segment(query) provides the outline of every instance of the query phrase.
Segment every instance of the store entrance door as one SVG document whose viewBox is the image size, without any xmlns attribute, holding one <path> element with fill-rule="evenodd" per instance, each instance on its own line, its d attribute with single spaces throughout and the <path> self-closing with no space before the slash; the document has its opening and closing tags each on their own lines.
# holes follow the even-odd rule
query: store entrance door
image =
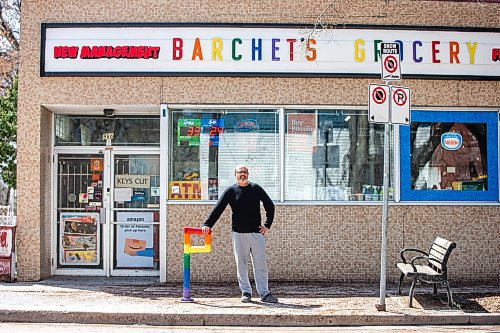
<svg viewBox="0 0 500 333">
<path fill-rule="evenodd" d="M 53 233 L 54 237 L 53 272 L 57 275 L 128 276 L 159 276 L 159 206 L 160 184 L 159 155 L 157 151 L 149 149 L 133 150 L 120 147 L 112 148 L 93 149 L 85 148 L 73 154 L 62 149 L 55 154 L 55 201 Z"/>
</svg>

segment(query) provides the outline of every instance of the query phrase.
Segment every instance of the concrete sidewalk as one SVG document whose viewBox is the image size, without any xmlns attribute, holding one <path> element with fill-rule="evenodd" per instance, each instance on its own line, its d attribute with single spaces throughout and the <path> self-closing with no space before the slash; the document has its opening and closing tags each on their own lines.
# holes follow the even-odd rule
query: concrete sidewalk
<svg viewBox="0 0 500 333">
<path fill-rule="evenodd" d="M 191 284 L 191 292 L 195 303 L 181 303 L 182 284 L 160 284 L 156 278 L 138 278 L 54 277 L 37 283 L 0 283 L 0 294 L 2 298 L 0 305 L 0 321 L 15 322 L 60 322 L 110 324 L 185 325 L 258 326 L 330 326 L 353 325 L 401 325 L 500 324 L 500 286 L 485 285 L 481 286 L 451 286 L 458 307 L 451 309 L 446 305 L 446 295 L 443 289 L 436 295 L 432 295 L 432 288 L 425 286 L 417 286 L 413 309 L 407 307 L 407 295 L 397 297 L 395 286 L 389 285 L 386 298 L 387 312 L 378 312 L 375 307 L 379 300 L 379 284 L 359 284 L 270 283 L 270 289 L 280 300 L 278 304 L 261 303 L 257 296 L 251 303 L 241 303 L 237 284 Z M 408 292 L 409 285 L 405 285 L 404 292 Z"/>
</svg>

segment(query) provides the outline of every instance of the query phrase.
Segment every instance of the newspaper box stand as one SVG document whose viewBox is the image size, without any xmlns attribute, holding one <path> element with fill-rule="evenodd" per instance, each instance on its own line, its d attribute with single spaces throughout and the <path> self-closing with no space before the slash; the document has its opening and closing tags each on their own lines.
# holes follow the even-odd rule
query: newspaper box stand
<svg viewBox="0 0 500 333">
<path fill-rule="evenodd" d="M 0 280 L 13 282 L 15 279 L 15 242 L 16 222 L 16 218 L 10 211 L 10 209 L 7 213 L 1 214 L 2 210 L 0 207 L 0 276 Z"/>
</svg>

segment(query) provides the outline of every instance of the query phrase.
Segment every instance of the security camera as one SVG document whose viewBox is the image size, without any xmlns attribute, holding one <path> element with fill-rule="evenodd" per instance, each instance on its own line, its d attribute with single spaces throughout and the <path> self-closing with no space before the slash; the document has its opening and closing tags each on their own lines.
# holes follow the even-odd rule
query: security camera
<svg viewBox="0 0 500 333">
<path fill-rule="evenodd" d="M 115 113 L 115 110 L 113 109 L 104 109 L 103 112 L 106 117 L 113 117 Z"/>
</svg>

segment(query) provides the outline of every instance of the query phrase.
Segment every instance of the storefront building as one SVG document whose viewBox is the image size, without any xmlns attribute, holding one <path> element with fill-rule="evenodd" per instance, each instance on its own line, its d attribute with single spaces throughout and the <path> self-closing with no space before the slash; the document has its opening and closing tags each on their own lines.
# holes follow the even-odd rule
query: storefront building
<svg viewBox="0 0 500 333">
<path fill-rule="evenodd" d="M 103 1 L 96 6 L 75 1 L 52 1 L 50 5 L 30 0 L 23 3 L 18 130 L 18 279 L 30 281 L 57 275 L 90 276 L 158 276 L 160 281 L 182 281 L 183 226 L 200 227 L 223 190 L 234 182 L 233 168 L 240 163 L 250 168 L 250 180 L 262 185 L 276 204 L 276 217 L 268 242 L 271 280 L 316 281 L 377 281 L 380 270 L 381 219 L 384 154 L 384 124 L 369 121 L 369 83 L 382 84 L 380 48 L 382 41 L 399 43 L 402 79 L 392 85 L 410 88 L 411 110 L 407 125 L 391 125 L 388 237 L 388 279 L 394 281 L 399 277 L 394 265 L 403 247 L 427 248 L 437 234 L 458 243 L 449 263 L 451 281 L 500 280 L 500 232 L 498 163 L 500 94 L 500 4 L 492 2 L 404 1 L 337 2 L 319 20 L 331 23 L 327 28 L 313 25 L 330 2 L 296 2 L 285 5 L 262 1 L 159 4 L 155 2 Z M 214 227 L 212 253 L 195 255 L 191 260 L 193 281 L 234 281 L 235 273 L 230 236 L 230 209 Z"/>
</svg>

